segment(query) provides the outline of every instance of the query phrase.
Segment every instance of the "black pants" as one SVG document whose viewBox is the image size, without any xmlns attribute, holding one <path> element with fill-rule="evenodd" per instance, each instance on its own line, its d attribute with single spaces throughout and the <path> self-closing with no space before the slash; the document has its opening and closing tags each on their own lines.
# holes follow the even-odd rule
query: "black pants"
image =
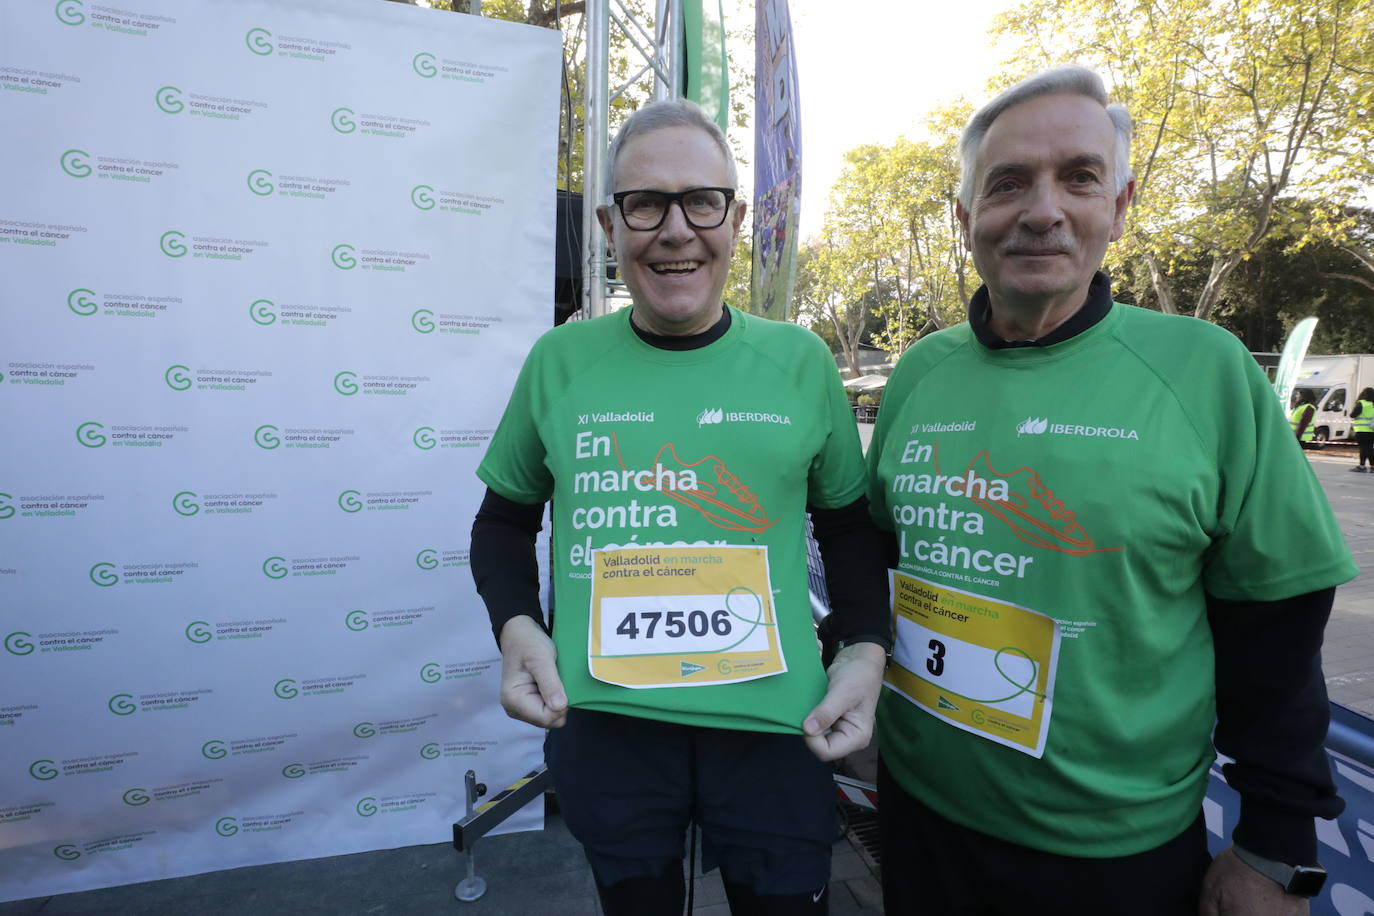
<svg viewBox="0 0 1374 916">
<path fill-rule="evenodd" d="M 888 916 L 1179 916 L 1196 916 L 1203 877 L 1210 862 L 1202 814 L 1185 832 L 1155 849 L 1129 856 L 1099 859 L 1064 856 L 1034 850 L 962 827 L 943 818 L 899 788 L 880 761 L 878 782 L 884 907 Z"/>
<path fill-rule="evenodd" d="M 1374 469 L 1374 432 L 1356 432 L 1354 436 L 1358 445 L 1359 453 L 1359 466 L 1369 466 Z"/>
</svg>

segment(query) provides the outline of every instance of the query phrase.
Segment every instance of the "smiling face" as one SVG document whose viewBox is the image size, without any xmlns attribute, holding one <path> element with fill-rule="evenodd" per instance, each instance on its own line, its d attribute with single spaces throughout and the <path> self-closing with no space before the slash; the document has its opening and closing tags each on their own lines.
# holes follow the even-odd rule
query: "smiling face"
<svg viewBox="0 0 1374 916">
<path fill-rule="evenodd" d="M 720 316 L 723 290 L 745 210 L 744 202 L 734 201 L 721 227 L 703 230 L 689 226 L 679 205 L 671 204 L 660 227 L 645 232 L 628 228 L 616 206 L 598 207 L 598 219 L 615 246 L 620 271 L 634 301 L 633 320 L 642 330 L 661 335 L 689 335 L 709 329 Z M 633 190 L 681 191 L 692 188 L 732 186 L 724 154 L 708 134 L 694 127 L 672 126 L 633 137 L 621 147 L 614 171 L 612 191 Z"/>
<path fill-rule="evenodd" d="M 1108 244 L 1120 237 L 1135 183 L 1131 181 L 1117 194 L 1113 169 L 1115 134 L 1106 110 L 1092 99 L 1077 95 L 1055 94 L 1035 97 L 1003 112 L 990 126 L 976 154 L 972 209 L 956 208 L 977 269 L 989 290 L 994 317 L 1001 311 L 1041 311 L 1062 321 L 1083 305 L 1092 276 L 1101 263 Z"/>
</svg>

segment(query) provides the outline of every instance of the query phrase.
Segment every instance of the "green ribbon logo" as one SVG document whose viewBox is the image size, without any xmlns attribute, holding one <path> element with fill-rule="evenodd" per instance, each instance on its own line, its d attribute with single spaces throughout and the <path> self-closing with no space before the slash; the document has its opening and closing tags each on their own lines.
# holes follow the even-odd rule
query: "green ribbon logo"
<svg viewBox="0 0 1374 916">
<path fill-rule="evenodd" d="M 356 380 L 356 373 L 346 370 L 336 373 L 333 384 L 335 389 L 339 394 L 347 396 L 355 395 L 359 389 Z"/>
<path fill-rule="evenodd" d="M 69 149 L 60 156 L 60 164 L 63 171 L 70 176 L 77 178 L 84 178 L 89 176 L 93 171 L 90 165 L 84 159 L 90 154 L 80 149 Z"/>
<path fill-rule="evenodd" d="M 288 569 L 285 564 L 285 558 L 277 556 L 266 558 L 261 566 L 264 573 L 268 578 L 277 579 L 284 578 L 288 573 Z"/>
<path fill-rule="evenodd" d="M 138 707 L 132 701 L 132 695 L 121 693 L 112 696 L 107 702 L 107 708 L 113 713 L 120 716 L 125 716 L 133 714 Z"/>
<path fill-rule="evenodd" d="M 187 248 L 184 243 L 185 235 L 178 231 L 173 230 L 164 233 L 160 238 L 159 246 L 161 251 L 169 257 L 179 258 L 187 254 Z"/>
<path fill-rule="evenodd" d="M 363 507 L 363 503 L 358 498 L 360 495 L 359 491 L 353 490 L 345 490 L 340 493 L 337 501 L 340 509 L 347 513 L 355 513 L 361 511 Z"/>
<path fill-rule="evenodd" d="M 296 685 L 297 683 L 295 679 L 288 678 L 280 680 L 274 685 L 273 692 L 279 698 L 288 700 L 294 698 L 298 695 L 299 691 Z"/>
<path fill-rule="evenodd" d="M 356 267 L 355 248 L 347 244 L 339 244 L 334 247 L 331 253 L 331 262 L 338 268 L 344 270 L 350 270 Z"/>
<path fill-rule="evenodd" d="M 423 334 L 429 334 L 435 330 L 435 325 L 433 321 L 433 311 L 426 309 L 418 309 L 411 315 L 411 324 L 416 331 Z"/>
<path fill-rule="evenodd" d="M 200 505 L 195 501 L 199 496 L 191 491 L 182 491 L 173 496 L 172 505 L 176 513 L 187 517 L 196 515 L 200 510 Z"/>
<path fill-rule="evenodd" d="M 367 817 L 373 816 L 377 813 L 378 809 L 375 804 L 376 798 L 368 796 L 359 800 L 355 806 L 355 809 L 360 816 Z"/>
<path fill-rule="evenodd" d="M 238 831 L 237 818 L 225 816 L 218 819 L 215 824 L 215 831 L 219 836 L 226 837 L 233 837 Z"/>
<path fill-rule="evenodd" d="M 259 196 L 270 196 L 276 188 L 269 179 L 273 177 L 271 172 L 263 169 L 258 169 L 249 173 L 247 177 L 247 186 L 252 193 Z"/>
<path fill-rule="evenodd" d="M 299 763 L 291 763 L 283 767 L 281 771 L 283 776 L 287 778 L 292 779 L 303 777 L 306 773 L 304 766 Z"/>
<path fill-rule="evenodd" d="M 431 742 L 424 745 L 419 752 L 420 757 L 427 760 L 432 760 L 440 757 L 440 746 L 436 743 Z"/>
<path fill-rule="evenodd" d="M 80 851 L 70 844 L 61 844 L 53 848 L 53 853 L 57 858 L 68 861 L 78 859 L 81 855 Z M 77 2 L 77 0 L 68 0 L 68 2 Z"/>
<path fill-rule="evenodd" d="M 32 634 L 22 631 L 16 631 L 8 634 L 4 640 L 4 646 L 7 652 L 13 655 L 20 656 L 28 655 L 35 651 L 35 645 L 30 640 Z"/>
<path fill-rule="evenodd" d="M 367 612 L 360 610 L 352 610 L 345 615 L 345 624 L 348 629 L 355 632 L 360 632 L 368 629 L 370 624 Z"/>
<path fill-rule="evenodd" d="M 11 494 L 0 492 L 0 520 L 7 519 L 13 516 L 16 511 L 13 506 L 9 504 L 8 500 L 13 499 Z"/>
<path fill-rule="evenodd" d="M 270 55 L 275 49 L 269 40 L 273 35 L 269 30 L 261 28 L 251 28 L 245 35 L 245 44 L 252 53 L 261 56 Z"/>
<path fill-rule="evenodd" d="M 84 23 L 86 17 L 82 9 L 84 5 L 82 0 L 59 0 L 54 9 L 55 14 L 59 21 L 68 26 L 78 26 Z"/>
<path fill-rule="evenodd" d="M 184 391 L 190 388 L 192 383 L 190 378 L 185 374 L 189 371 L 189 367 L 180 364 L 168 367 L 164 374 L 164 379 L 169 388 L 178 391 Z"/>
<path fill-rule="evenodd" d="M 353 733 L 356 737 L 365 739 L 375 736 L 376 730 L 372 722 L 359 722 L 353 729 Z"/>
<path fill-rule="evenodd" d="M 131 788 L 123 793 L 122 797 L 125 804 L 131 806 L 139 806 L 147 804 L 151 800 L 144 788 Z"/>
<path fill-rule="evenodd" d="M 254 437 L 255 444 L 262 449 L 269 450 L 277 448 L 280 444 L 280 440 L 277 434 L 279 430 L 275 425 L 264 425 L 259 427 L 255 430 Z"/>
<path fill-rule="evenodd" d="M 184 110 L 185 105 L 180 98 L 181 91 L 178 87 L 170 86 L 159 87 L 155 95 L 155 100 L 159 109 L 168 114 L 177 114 Z"/>
<path fill-rule="evenodd" d="M 422 450 L 428 450 L 432 449 L 436 446 L 437 442 L 433 435 L 435 429 L 425 426 L 417 429 L 413 435 L 413 444 L 418 448 Z"/>
<path fill-rule="evenodd" d="M 119 576 L 113 572 L 115 564 L 107 562 L 101 562 L 93 565 L 89 571 L 89 578 L 95 584 L 102 587 L 113 586 L 119 582 Z"/>
<path fill-rule="evenodd" d="M 216 739 L 211 739 L 203 744 L 201 748 L 201 752 L 204 757 L 208 759 L 215 760 L 221 759 L 227 756 L 228 751 L 223 741 Z"/>
<path fill-rule="evenodd" d="M 185 628 L 184 633 L 189 642 L 201 644 L 208 642 L 212 637 L 208 622 L 202 621 L 193 621 Z"/>
<path fill-rule="evenodd" d="M 349 134 L 356 130 L 356 124 L 351 117 L 354 113 L 352 109 L 347 107 L 340 107 L 333 111 L 330 119 L 332 127 L 338 132 L 342 134 Z"/>
<path fill-rule="evenodd" d="M 415 560 L 417 566 L 423 570 L 432 570 L 438 567 L 439 563 L 437 553 L 432 549 L 424 549 L 417 554 Z"/>
<path fill-rule="evenodd" d="M 102 423 L 92 421 L 81 424 L 76 430 L 76 439 L 82 445 L 89 448 L 98 448 L 106 444 L 107 438 L 100 431 L 104 428 Z"/>
<path fill-rule="evenodd" d="M 436 663 L 427 663 L 421 667 L 419 676 L 422 681 L 429 684 L 437 683 L 442 677 L 440 666 Z"/>
<path fill-rule="evenodd" d="M 436 59 L 434 54 L 424 52 L 415 54 L 412 60 L 412 66 L 415 72 L 423 78 L 432 78 L 437 75 L 438 70 L 435 64 Z"/>
<path fill-rule="evenodd" d="M 54 761 L 46 759 L 41 759 L 33 762 L 28 768 L 31 776 L 35 779 L 41 781 L 46 781 L 54 779 L 59 775 L 59 771 L 54 765 Z"/>
<path fill-rule="evenodd" d="M 81 288 L 70 291 L 67 300 L 68 308 L 74 313 L 80 316 L 89 316 L 95 314 L 98 309 L 97 305 L 90 297 L 96 296 L 92 290 Z"/>
<path fill-rule="evenodd" d="M 428 210 L 433 209 L 436 204 L 433 195 L 434 189 L 430 186 L 424 184 L 415 186 L 412 190 L 410 195 L 412 204 L 418 209 L 423 210 Z"/>
<path fill-rule="evenodd" d="M 271 300 L 259 299 L 250 304 L 249 311 L 250 317 L 255 323 L 265 326 L 273 324 L 277 319 L 277 314 L 273 311 L 275 304 Z"/>
</svg>

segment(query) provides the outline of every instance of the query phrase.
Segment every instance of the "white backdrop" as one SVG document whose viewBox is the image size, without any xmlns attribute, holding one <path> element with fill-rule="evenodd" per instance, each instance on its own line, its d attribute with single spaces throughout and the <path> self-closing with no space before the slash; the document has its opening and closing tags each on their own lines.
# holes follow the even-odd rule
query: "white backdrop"
<svg viewBox="0 0 1374 916">
<path fill-rule="evenodd" d="M 14 899 L 246 865 L 445 840 L 463 811 L 463 772 L 471 767 L 494 792 L 538 764 L 540 733 L 505 720 L 496 701 L 500 662 L 467 569 L 469 527 L 482 491 L 473 473 L 529 344 L 551 320 L 559 40 L 557 32 L 370 0 L 116 0 L 5 0 L 0 18 L 0 616 L 0 899 Z M 538 826 L 534 811 L 508 826 Z"/>
</svg>

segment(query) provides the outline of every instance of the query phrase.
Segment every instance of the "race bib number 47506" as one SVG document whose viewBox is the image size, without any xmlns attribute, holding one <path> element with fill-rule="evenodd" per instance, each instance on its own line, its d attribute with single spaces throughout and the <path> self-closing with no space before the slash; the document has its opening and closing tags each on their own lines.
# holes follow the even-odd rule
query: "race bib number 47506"
<svg viewBox="0 0 1374 916">
<path fill-rule="evenodd" d="M 698 686 L 756 679 L 785 672 L 768 573 L 767 548 L 714 546 L 604 549 L 593 551 L 588 670 L 597 680 L 629 687 Z"/>
</svg>

